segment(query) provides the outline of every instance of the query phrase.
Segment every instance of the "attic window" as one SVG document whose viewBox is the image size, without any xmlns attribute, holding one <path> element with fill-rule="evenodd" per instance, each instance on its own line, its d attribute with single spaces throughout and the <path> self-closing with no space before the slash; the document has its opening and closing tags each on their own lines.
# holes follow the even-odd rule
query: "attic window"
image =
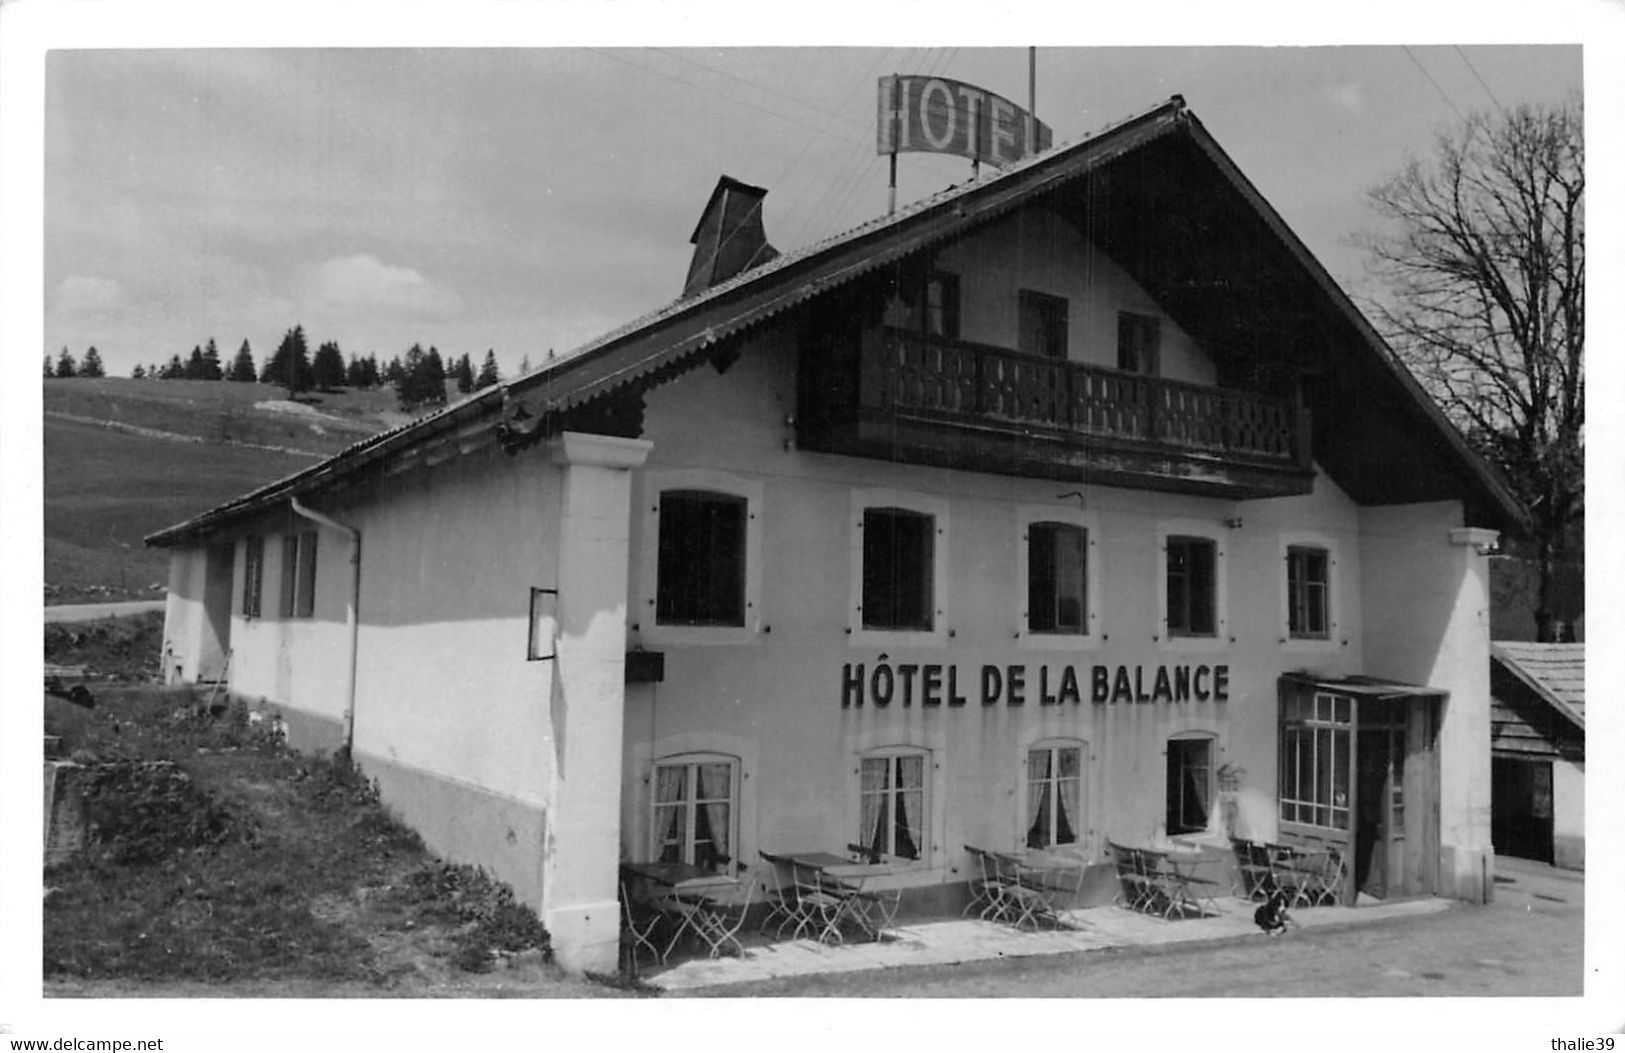
<svg viewBox="0 0 1625 1053">
<path fill-rule="evenodd" d="M 1019 313 L 1018 346 L 1022 352 L 1058 359 L 1067 358 L 1068 332 L 1068 302 L 1066 298 L 1024 289 L 1019 291 Z"/>
<path fill-rule="evenodd" d="M 1156 317 L 1124 311 L 1118 313 L 1118 369 L 1153 376 L 1160 374 L 1160 324 Z"/>
</svg>

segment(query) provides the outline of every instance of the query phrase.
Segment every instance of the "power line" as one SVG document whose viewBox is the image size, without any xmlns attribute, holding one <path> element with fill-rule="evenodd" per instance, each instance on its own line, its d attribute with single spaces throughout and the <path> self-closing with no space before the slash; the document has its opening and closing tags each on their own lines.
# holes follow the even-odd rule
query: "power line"
<svg viewBox="0 0 1625 1053">
<path fill-rule="evenodd" d="M 803 216 L 792 244 L 798 246 L 802 244 L 814 216 L 835 182 L 849 178 L 853 169 L 851 165 L 836 162 L 830 166 L 835 170 L 827 180 L 811 180 L 812 187 L 823 185 L 824 192 Z M 888 48 L 879 53 L 861 78 L 857 79 L 837 104 L 843 110 L 856 91 L 874 79 L 875 72 L 882 66 L 893 50 Z M 811 145 L 810 142 L 786 168 L 781 180 L 799 165 L 801 157 L 805 156 Z M 861 172 L 864 162 L 860 160 L 856 169 Z"/>
<path fill-rule="evenodd" d="M 1459 119 L 1466 120 L 1461 112 L 1450 98 L 1412 52 L 1409 46 L 1402 46 L 1407 55 Z"/>
<path fill-rule="evenodd" d="M 856 128 L 861 131 L 866 129 L 864 125 L 843 116 L 838 112 L 824 108 L 816 104 L 778 90 L 769 86 L 689 58 L 672 49 L 652 48 L 651 50 L 665 55 L 675 60 L 732 80 L 807 108 L 820 114 L 825 120 L 834 119 Z"/>
<path fill-rule="evenodd" d="M 848 136 L 834 133 L 793 116 L 698 83 L 648 64 L 636 62 L 618 55 L 607 49 L 595 48 L 593 51 L 604 57 L 675 81 L 695 90 L 712 94 L 741 106 L 745 106 L 804 127 L 823 135 L 846 142 L 853 143 L 858 141 Z"/>
<path fill-rule="evenodd" d="M 1505 112 L 1504 108 L 1495 95 L 1459 46 L 1452 45 L 1454 50 L 1460 59 L 1467 67 L 1494 104 L 1498 111 Z"/>
</svg>

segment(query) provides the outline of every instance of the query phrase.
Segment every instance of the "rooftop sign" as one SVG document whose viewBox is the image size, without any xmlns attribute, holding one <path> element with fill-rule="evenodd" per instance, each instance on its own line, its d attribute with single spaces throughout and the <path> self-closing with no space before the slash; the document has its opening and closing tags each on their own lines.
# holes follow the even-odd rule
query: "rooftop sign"
<svg viewBox="0 0 1625 1053">
<path fill-rule="evenodd" d="M 950 153 L 998 165 L 1007 165 L 1051 145 L 1051 130 L 1007 99 L 970 84 L 943 78 L 892 75 L 879 79 L 877 153 L 920 152 Z M 1029 123 L 1037 148 L 1029 149 Z"/>
</svg>

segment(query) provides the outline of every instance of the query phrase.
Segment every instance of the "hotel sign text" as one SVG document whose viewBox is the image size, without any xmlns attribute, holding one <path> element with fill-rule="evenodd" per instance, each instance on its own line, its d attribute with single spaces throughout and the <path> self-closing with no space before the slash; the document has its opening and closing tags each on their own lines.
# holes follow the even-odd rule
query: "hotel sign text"
<svg viewBox="0 0 1625 1053">
<path fill-rule="evenodd" d="M 1229 701 L 1229 665 L 1093 665 L 1082 678 L 1073 666 L 1038 665 L 1035 676 L 1029 666 L 985 664 L 964 676 L 956 663 L 877 663 L 870 667 L 863 663 L 844 663 L 841 676 L 841 708 L 935 706 L 962 707 L 974 700 L 981 706 L 1037 704 L 1043 706 L 1081 704 L 1085 689 L 1092 704 L 1219 702 Z"/>
<path fill-rule="evenodd" d="M 948 153 L 1004 166 L 1052 145 L 1052 130 L 1007 99 L 970 84 L 944 78 L 889 76 L 880 78 L 877 153 L 920 152 Z M 1036 141 L 1036 149 L 1028 145 L 1029 130 Z"/>
</svg>

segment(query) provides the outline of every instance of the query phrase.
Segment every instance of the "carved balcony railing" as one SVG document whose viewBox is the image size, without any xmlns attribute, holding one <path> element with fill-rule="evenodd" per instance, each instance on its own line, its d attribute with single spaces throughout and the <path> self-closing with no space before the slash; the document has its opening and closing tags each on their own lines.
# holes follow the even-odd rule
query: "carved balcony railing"
<svg viewBox="0 0 1625 1053">
<path fill-rule="evenodd" d="M 1061 439 L 1096 439 L 1285 467 L 1307 467 L 1302 415 L 1286 400 L 1041 357 L 990 346 L 923 336 L 903 330 L 885 328 L 866 334 L 859 367 L 859 409 L 866 415 L 878 413 L 939 423 Z"/>
</svg>

